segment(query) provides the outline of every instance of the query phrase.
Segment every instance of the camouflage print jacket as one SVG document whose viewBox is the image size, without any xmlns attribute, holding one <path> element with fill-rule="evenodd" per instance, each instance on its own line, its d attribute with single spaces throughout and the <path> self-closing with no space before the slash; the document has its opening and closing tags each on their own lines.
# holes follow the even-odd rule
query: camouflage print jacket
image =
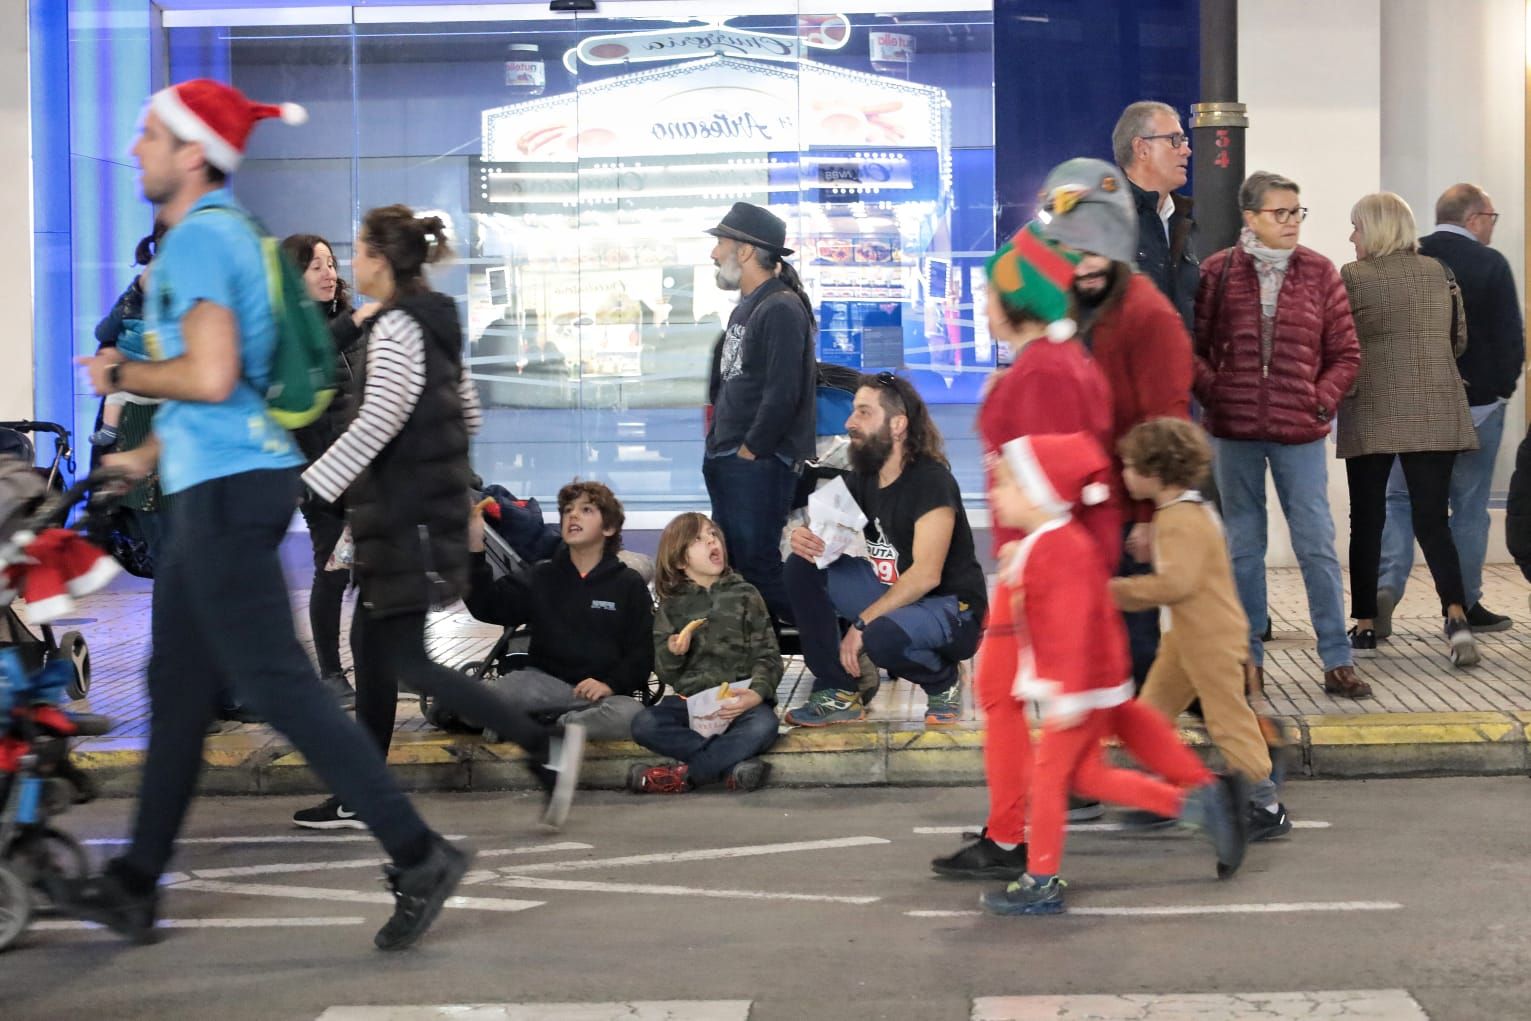
<svg viewBox="0 0 1531 1021">
<path fill-rule="evenodd" d="M 725 682 L 749 677 L 752 689 L 768 704 L 775 704 L 777 687 L 783 675 L 783 662 L 765 603 L 756 589 L 735 572 L 730 571 L 716 581 L 709 591 L 689 582 L 680 593 L 661 600 L 654 618 L 655 674 L 680 695 L 692 695 Z M 691 621 L 705 617 L 707 624 L 694 632 L 687 655 L 677 657 L 668 649 L 668 639 Z"/>
</svg>

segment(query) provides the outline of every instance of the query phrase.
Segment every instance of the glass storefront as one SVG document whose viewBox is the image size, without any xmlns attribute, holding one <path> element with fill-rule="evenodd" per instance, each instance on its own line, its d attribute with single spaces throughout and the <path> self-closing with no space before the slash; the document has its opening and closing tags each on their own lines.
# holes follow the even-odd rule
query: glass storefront
<svg viewBox="0 0 1531 1021">
<path fill-rule="evenodd" d="M 1152 93 L 1184 108 L 1195 76 L 1194 6 L 1189 0 L 1014 3 L 976 0 L 904 0 L 876 3 L 602 0 L 596 13 L 554 14 L 544 2 L 219 8 L 217 4 L 164 5 L 151 32 L 165 81 L 205 76 L 228 80 L 258 100 L 301 102 L 311 115 L 301 130 L 268 125 L 255 133 L 235 190 L 276 235 L 308 231 L 330 238 L 346 273 L 355 225 L 367 208 L 399 201 L 444 217 L 458 258 L 432 272 L 436 286 L 460 299 L 469 361 L 488 413 L 473 458 L 484 478 L 546 500 L 575 474 L 609 481 L 633 510 L 702 506 L 703 407 L 711 349 L 736 297 L 715 287 L 707 234 L 735 200 L 768 206 L 787 221 L 793 259 L 819 309 L 818 358 L 864 370 L 895 369 L 910 376 L 937 412 L 964 489 L 977 494 L 981 474 L 971 425 L 981 382 L 994 363 L 994 349 L 973 304 L 998 225 L 1014 230 L 1005 194 L 1034 195 L 1047 166 L 1071 154 L 1105 155 L 1115 115 L 1159 62 L 1175 70 Z M 1065 102 L 1049 99 L 1054 77 L 1087 49 L 1133 57 L 1108 80 L 1083 82 Z M 1086 115 L 1092 143 L 1078 150 L 1036 151 L 1036 125 Z"/>
</svg>

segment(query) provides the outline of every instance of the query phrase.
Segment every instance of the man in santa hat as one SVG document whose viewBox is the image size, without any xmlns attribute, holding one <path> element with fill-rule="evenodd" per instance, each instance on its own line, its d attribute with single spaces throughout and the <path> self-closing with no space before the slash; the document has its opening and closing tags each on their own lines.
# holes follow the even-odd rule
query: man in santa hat
<svg viewBox="0 0 1531 1021">
<path fill-rule="evenodd" d="M 143 192 L 168 228 L 152 264 L 145 304 L 147 361 L 127 361 L 112 348 L 82 361 L 98 394 L 126 391 L 163 400 L 149 442 L 105 461 L 135 479 L 157 468 L 170 507 L 162 558 L 156 566 L 148 685 L 151 703 L 151 731 L 132 843 L 101 872 L 57 892 L 65 909 L 143 943 L 154 939 L 158 887 L 195 788 L 206 730 L 226 685 L 291 741 L 327 786 L 370 827 L 393 860 L 384 870 L 395 899 L 394 913 L 374 939 L 380 950 L 408 947 L 426 931 L 466 870 L 469 857 L 428 828 L 392 779 L 374 744 L 326 692 L 296 636 L 278 549 L 299 500 L 301 457 L 289 435 L 268 414 L 264 399 L 277 338 L 260 238 L 227 186 L 256 123 L 269 117 L 300 125 L 307 117 L 295 104 L 258 105 L 227 85 L 201 78 L 169 87 L 151 97 L 133 153 L 140 167 Z"/>
</svg>

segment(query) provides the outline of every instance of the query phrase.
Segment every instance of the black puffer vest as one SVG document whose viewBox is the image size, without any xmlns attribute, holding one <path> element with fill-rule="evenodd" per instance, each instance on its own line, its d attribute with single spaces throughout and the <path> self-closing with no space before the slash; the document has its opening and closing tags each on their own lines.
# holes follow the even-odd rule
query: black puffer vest
<svg viewBox="0 0 1531 1021">
<path fill-rule="evenodd" d="M 357 400 L 353 392 L 354 377 L 364 361 L 364 330 L 353 322 L 353 309 L 345 307 L 329 319 L 329 327 L 336 351 L 335 377 L 337 393 L 322 415 L 313 423 L 294 431 L 292 435 L 305 459 L 310 464 L 317 460 L 342 433 L 353 416 Z"/>
<path fill-rule="evenodd" d="M 470 502 L 469 438 L 459 394 L 462 334 L 455 301 L 446 295 L 429 292 L 399 297 L 394 307 L 410 315 L 423 330 L 426 371 L 425 388 L 406 425 L 347 490 L 348 519 L 356 546 L 355 570 L 364 606 L 375 617 L 424 612 L 462 598 L 468 584 L 467 524 Z M 365 387 L 366 357 L 354 362 L 353 405 L 359 408 Z"/>
</svg>

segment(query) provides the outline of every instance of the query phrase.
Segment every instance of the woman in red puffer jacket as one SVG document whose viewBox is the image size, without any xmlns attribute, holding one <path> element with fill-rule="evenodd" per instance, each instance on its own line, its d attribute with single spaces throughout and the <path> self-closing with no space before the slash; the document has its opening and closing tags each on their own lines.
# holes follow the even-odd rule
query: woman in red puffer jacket
<svg viewBox="0 0 1531 1021">
<path fill-rule="evenodd" d="M 1203 264 L 1195 317 L 1195 394 L 1205 409 L 1204 423 L 1213 437 L 1215 473 L 1240 597 L 1251 625 L 1248 687 L 1258 690 L 1264 677 L 1261 632 L 1267 619 L 1265 574 L 1267 464 L 1274 481 L 1303 576 L 1328 693 L 1354 699 L 1370 696 L 1370 687 L 1356 677 L 1345 625 L 1341 576 L 1327 491 L 1328 459 L 1325 442 L 1334 412 L 1354 381 L 1361 360 L 1347 293 L 1337 269 L 1326 257 L 1296 243 L 1305 214 L 1295 182 L 1268 172 L 1255 172 L 1241 186 L 1240 201 L 1245 223 L 1238 245 L 1212 255 Z"/>
</svg>

